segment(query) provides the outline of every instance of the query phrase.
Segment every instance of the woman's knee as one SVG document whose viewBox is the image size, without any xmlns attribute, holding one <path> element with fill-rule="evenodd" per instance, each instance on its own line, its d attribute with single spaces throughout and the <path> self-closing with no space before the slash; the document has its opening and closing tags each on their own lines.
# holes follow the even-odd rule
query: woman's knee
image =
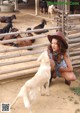
<svg viewBox="0 0 80 113">
<path fill-rule="evenodd" d="M 66 72 L 61 74 L 63 78 L 67 79 L 65 80 L 75 81 L 76 79 L 76 77 L 74 73 L 72 72 Z"/>
<path fill-rule="evenodd" d="M 69 80 L 74 81 L 76 80 L 76 77 L 74 76 L 69 76 Z"/>
</svg>

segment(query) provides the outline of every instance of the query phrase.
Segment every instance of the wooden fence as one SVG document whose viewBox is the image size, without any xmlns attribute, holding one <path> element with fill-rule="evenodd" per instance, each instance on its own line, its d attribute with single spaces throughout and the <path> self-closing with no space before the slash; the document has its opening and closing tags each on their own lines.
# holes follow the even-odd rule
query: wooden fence
<svg viewBox="0 0 80 113">
<path fill-rule="evenodd" d="M 42 38 L 43 41 L 43 38 L 47 39 L 47 34 L 41 34 L 43 35 L 38 35 L 34 36 L 21 38 L 19 39 L 13 39 L 0 41 L 0 44 L 2 48 L 0 48 L 0 80 L 9 79 L 9 78 L 18 77 L 22 77 L 27 74 L 30 75 L 34 73 L 36 73 L 36 71 L 37 71 L 40 64 L 36 61 L 40 53 L 44 51 L 47 47 L 49 44 L 49 42 L 48 41 L 42 42 L 41 43 L 30 46 L 20 47 L 18 48 L 14 47 L 2 46 L 2 44 L 10 43 L 12 42 L 16 42 L 17 40 L 21 41 L 24 40 L 33 39 L 37 39 L 35 40 Z M 0 38 L 4 37 L 2 36 L 17 34 L 23 34 L 31 32 L 39 31 L 52 30 L 58 30 L 63 29 L 61 30 L 65 33 L 64 34 L 66 33 L 66 38 L 68 42 L 69 46 L 69 51 L 70 57 L 72 61 L 72 64 L 74 68 L 76 67 L 80 67 L 80 40 L 79 36 L 80 38 L 80 33 L 78 32 L 79 28 L 79 26 L 77 27 L 77 25 L 74 25 L 75 23 L 70 22 L 73 16 L 74 17 L 76 18 L 74 19 L 80 18 L 80 15 L 73 15 L 75 16 L 62 14 L 57 17 L 57 23 L 58 27 L 49 28 L 45 29 L 31 30 L 19 32 L 10 33 L 0 34 Z M 33 48 L 33 49 L 34 50 L 30 51 L 26 49 L 30 49 Z M 74 30 L 75 28 L 76 29 L 75 31 L 77 32 L 74 32 Z M 73 26 L 76 26 L 76 27 L 73 28 Z M 79 24 L 78 21 L 77 23 Z"/>
<path fill-rule="evenodd" d="M 68 40 L 69 47 L 69 51 L 73 66 L 74 67 L 80 67 L 80 14 L 76 14 L 70 15 L 69 13 L 66 17 L 65 25 L 66 27 L 65 26 L 66 29 L 65 30 L 67 35 L 66 36 Z"/>
<path fill-rule="evenodd" d="M 80 67 L 80 14 L 72 14 L 74 15 L 67 13 L 66 15 L 65 12 L 63 12 L 61 16 L 60 14 L 58 18 L 57 16 L 57 20 L 58 22 L 57 23 L 59 27 L 60 25 L 62 29 L 61 29 L 63 33 L 64 33 L 67 40 L 68 41 L 69 49 L 70 59 L 71 57 L 73 67 Z"/>
</svg>

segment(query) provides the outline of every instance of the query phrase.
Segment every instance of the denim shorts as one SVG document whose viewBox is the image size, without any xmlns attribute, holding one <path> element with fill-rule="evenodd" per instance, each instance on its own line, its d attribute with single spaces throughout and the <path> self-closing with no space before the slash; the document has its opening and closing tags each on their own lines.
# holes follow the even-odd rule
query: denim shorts
<svg viewBox="0 0 80 113">
<path fill-rule="evenodd" d="M 56 74 L 59 78 L 61 75 L 60 71 L 59 73 L 59 68 L 62 67 L 66 68 L 67 66 L 66 62 L 64 61 L 66 60 L 62 60 L 61 63 L 57 63 L 55 69 Z"/>
</svg>

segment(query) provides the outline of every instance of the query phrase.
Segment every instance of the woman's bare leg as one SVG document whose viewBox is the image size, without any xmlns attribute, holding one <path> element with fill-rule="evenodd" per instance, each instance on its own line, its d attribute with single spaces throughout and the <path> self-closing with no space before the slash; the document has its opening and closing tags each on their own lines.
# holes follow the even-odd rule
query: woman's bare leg
<svg viewBox="0 0 80 113">
<path fill-rule="evenodd" d="M 72 72 L 65 72 L 61 74 L 62 76 L 65 80 L 65 84 L 69 85 L 70 87 L 71 81 L 77 80 L 76 79 L 76 77 L 74 73 Z"/>
<path fill-rule="evenodd" d="M 65 79 L 71 81 L 72 81 L 76 80 L 76 77 L 74 73 L 72 72 L 64 72 L 60 75 Z"/>
</svg>

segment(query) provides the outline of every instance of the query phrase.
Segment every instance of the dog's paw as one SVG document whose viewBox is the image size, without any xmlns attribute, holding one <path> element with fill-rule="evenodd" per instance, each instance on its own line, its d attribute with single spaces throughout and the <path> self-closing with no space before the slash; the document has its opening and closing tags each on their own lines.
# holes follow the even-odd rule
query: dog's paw
<svg viewBox="0 0 80 113">
<path fill-rule="evenodd" d="M 45 96 L 45 93 L 41 93 L 41 96 Z"/>
<path fill-rule="evenodd" d="M 48 94 L 47 92 L 46 96 L 50 96 L 49 92 Z"/>
<path fill-rule="evenodd" d="M 45 95 L 48 96 L 51 94 L 48 92 L 46 92 Z"/>
</svg>

